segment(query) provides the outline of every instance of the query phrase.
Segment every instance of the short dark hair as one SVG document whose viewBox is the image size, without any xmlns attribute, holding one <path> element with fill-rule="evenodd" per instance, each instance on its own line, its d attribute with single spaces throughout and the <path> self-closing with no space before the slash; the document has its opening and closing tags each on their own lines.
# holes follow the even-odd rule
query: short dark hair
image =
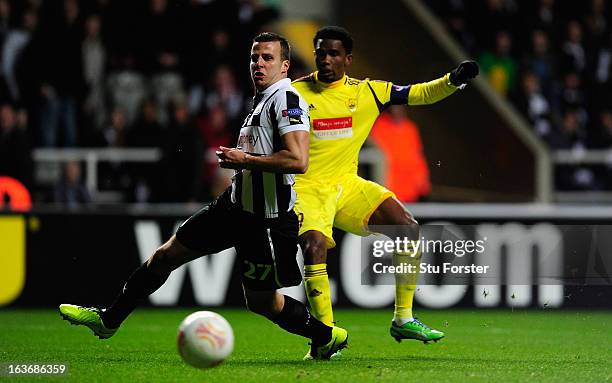
<svg viewBox="0 0 612 383">
<path fill-rule="evenodd" d="M 291 49 L 288 40 L 283 36 L 279 34 L 271 32 L 263 32 L 254 37 L 253 42 L 268 42 L 279 41 L 281 48 L 281 59 L 286 60 L 290 60 L 291 56 Z"/>
<path fill-rule="evenodd" d="M 337 26 L 325 26 L 318 30 L 313 39 L 313 45 L 316 49 L 317 41 L 320 39 L 327 39 L 340 40 L 347 53 L 348 54 L 352 53 L 353 45 L 353 40 L 349 32 L 345 29 L 341 27 Z"/>
</svg>

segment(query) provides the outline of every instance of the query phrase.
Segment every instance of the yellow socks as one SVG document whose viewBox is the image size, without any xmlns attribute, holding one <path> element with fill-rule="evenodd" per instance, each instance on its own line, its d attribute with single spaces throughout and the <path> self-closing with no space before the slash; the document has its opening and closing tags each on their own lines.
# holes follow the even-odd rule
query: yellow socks
<svg viewBox="0 0 612 383">
<path fill-rule="evenodd" d="M 314 265 L 304 265 L 304 282 L 306 293 L 310 306 L 311 313 L 320 321 L 329 327 L 333 326 L 333 313 L 332 309 L 330 288 L 326 268 L 327 264 L 318 264 Z"/>
<path fill-rule="evenodd" d="M 401 325 L 413 318 L 412 308 L 414 295 L 418 277 L 421 254 L 419 249 L 413 258 L 411 257 L 412 251 L 408 251 L 407 253 L 397 253 L 393 254 L 393 264 L 396 265 L 405 264 L 414 265 L 413 269 L 415 273 L 396 273 L 395 278 L 396 288 L 394 318 L 396 324 Z"/>
<path fill-rule="evenodd" d="M 333 314 L 331 302 L 331 296 L 328 278 L 326 268 L 327 264 L 317 264 L 315 265 L 304 265 L 304 280 L 306 295 L 310 305 L 310 309 L 313 315 L 327 326 L 333 326 Z M 400 325 L 412 319 L 413 315 L 412 311 L 414 295 L 417 283 L 421 254 L 419 250 L 413 258 L 409 255 L 413 253 L 409 250 L 407 253 L 397 254 L 393 254 L 393 264 L 398 265 L 402 263 L 414 265 L 414 273 L 395 273 L 396 287 L 394 318 L 396 323 Z"/>
</svg>

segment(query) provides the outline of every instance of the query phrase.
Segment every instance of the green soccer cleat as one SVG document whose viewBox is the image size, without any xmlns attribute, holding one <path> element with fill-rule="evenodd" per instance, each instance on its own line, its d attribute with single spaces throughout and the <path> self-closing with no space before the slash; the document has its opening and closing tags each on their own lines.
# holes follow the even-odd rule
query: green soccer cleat
<svg viewBox="0 0 612 383">
<path fill-rule="evenodd" d="M 446 335 L 442 332 L 431 328 L 418 320 L 415 317 L 412 321 L 408 322 L 401 326 L 397 325 L 393 320 L 390 329 L 390 335 L 399 343 L 403 339 L 413 339 L 422 341 L 426 344 L 430 341 L 437 342 Z"/>
<path fill-rule="evenodd" d="M 60 314 L 64 320 L 66 320 L 74 325 L 84 325 L 91 329 L 98 338 L 105 339 L 112 337 L 116 333 L 117 329 L 109 329 L 104 325 L 100 316 L 100 310 L 96 308 L 92 308 L 69 304 L 61 304 L 59 307 Z"/>
<path fill-rule="evenodd" d="M 312 344 L 310 352 L 305 355 L 304 360 L 327 360 L 340 356 L 340 351 L 348 346 L 348 332 L 342 328 L 334 326 L 332 329 L 332 338 L 326 345 L 318 345 Z"/>
</svg>

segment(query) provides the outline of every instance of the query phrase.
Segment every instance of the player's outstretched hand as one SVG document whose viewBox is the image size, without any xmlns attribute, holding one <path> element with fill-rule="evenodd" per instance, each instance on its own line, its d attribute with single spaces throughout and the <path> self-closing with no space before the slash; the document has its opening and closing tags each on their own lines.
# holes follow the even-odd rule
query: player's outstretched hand
<svg viewBox="0 0 612 383">
<path fill-rule="evenodd" d="M 450 77 L 449 79 L 452 84 L 456 86 L 460 86 L 467 83 L 467 80 L 475 78 L 479 73 L 479 66 L 476 61 L 471 60 L 467 60 L 462 62 L 455 68 L 450 72 Z"/>
<path fill-rule="evenodd" d="M 246 163 L 248 155 L 240 149 L 234 148 L 228 148 L 220 145 L 216 153 L 220 167 L 230 169 L 237 169 L 237 170 L 245 168 Z"/>
</svg>

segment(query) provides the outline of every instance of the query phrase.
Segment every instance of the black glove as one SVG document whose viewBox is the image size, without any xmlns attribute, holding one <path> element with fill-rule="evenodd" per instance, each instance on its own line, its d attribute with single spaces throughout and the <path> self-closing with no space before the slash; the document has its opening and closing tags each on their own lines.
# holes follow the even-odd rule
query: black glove
<svg viewBox="0 0 612 383">
<path fill-rule="evenodd" d="M 459 86 L 468 82 L 467 80 L 475 78 L 479 73 L 479 67 L 476 61 L 470 60 L 461 62 L 455 69 L 453 69 L 450 73 L 449 79 L 452 85 Z"/>
</svg>

